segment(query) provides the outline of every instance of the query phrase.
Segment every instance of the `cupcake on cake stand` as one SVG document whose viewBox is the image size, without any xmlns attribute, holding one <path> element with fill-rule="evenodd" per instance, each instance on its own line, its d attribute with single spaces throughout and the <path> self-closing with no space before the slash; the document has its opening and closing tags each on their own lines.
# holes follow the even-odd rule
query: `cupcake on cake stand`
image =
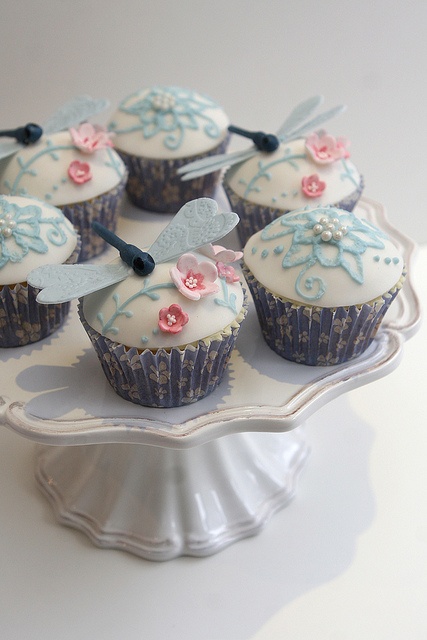
<svg viewBox="0 0 427 640">
<path fill-rule="evenodd" d="M 8 354 L 9 379 L 1 382 L 0 423 L 40 444 L 36 465 L 36 481 L 54 508 L 58 521 L 84 531 L 97 546 L 123 549 L 150 560 L 165 560 L 181 555 L 206 556 L 239 539 L 258 533 L 274 512 L 288 503 L 295 493 L 298 477 L 309 451 L 302 428 L 305 419 L 339 395 L 388 374 L 399 364 L 405 341 L 415 332 L 420 320 L 419 304 L 410 279 L 414 243 L 389 225 L 382 205 L 363 198 L 357 206 L 360 214 L 391 235 L 404 257 L 410 274 L 371 346 L 364 354 L 349 363 L 321 368 L 289 363 L 272 352 L 264 342 L 254 309 L 250 308 L 223 382 L 213 393 L 198 402 L 174 409 L 158 409 L 136 406 L 116 396 L 105 379 L 78 319 L 76 306 L 66 326 L 39 349 L 25 347 Z M 141 220 L 123 216 L 120 225 L 120 235 L 131 238 Z M 165 219 L 150 215 L 151 224 L 145 227 L 154 235 Z"/>
</svg>

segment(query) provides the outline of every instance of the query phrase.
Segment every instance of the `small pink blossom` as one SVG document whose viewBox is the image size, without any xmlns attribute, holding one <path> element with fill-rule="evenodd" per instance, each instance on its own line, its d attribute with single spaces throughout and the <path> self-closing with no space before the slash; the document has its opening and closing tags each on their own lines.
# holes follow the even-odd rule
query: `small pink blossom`
<svg viewBox="0 0 427 640">
<path fill-rule="evenodd" d="M 177 304 L 173 304 L 168 307 L 162 308 L 159 312 L 159 319 L 158 324 L 160 329 L 164 332 L 175 334 L 180 332 L 185 324 L 186 325 L 189 319 L 188 314 L 182 310 L 181 306 Z"/>
<path fill-rule="evenodd" d="M 97 125 L 94 126 L 86 121 L 85 123 L 81 124 L 78 129 L 70 128 L 70 132 L 73 143 L 81 152 L 90 154 L 98 150 L 113 146 L 111 139 L 112 133 L 108 132 L 105 128 Z"/>
<path fill-rule="evenodd" d="M 302 177 L 302 190 L 304 194 L 308 197 L 318 197 L 322 194 L 326 187 L 326 183 L 320 180 L 318 174 L 311 174 L 313 175 Z"/>
<path fill-rule="evenodd" d="M 319 164 L 327 164 L 343 158 L 348 158 L 350 154 L 347 148 L 349 142 L 345 137 L 336 138 L 333 136 L 322 132 L 320 136 L 316 133 L 313 133 L 307 137 L 305 145 L 307 150 L 315 162 Z"/>
<path fill-rule="evenodd" d="M 214 260 L 226 263 L 230 263 L 239 260 L 243 257 L 243 252 L 239 251 L 235 251 L 227 249 L 220 245 L 213 245 L 209 243 L 200 248 L 198 251 L 204 255 Z"/>
<path fill-rule="evenodd" d="M 218 276 L 223 279 L 229 284 L 235 282 L 239 281 L 240 279 L 239 275 L 236 273 L 234 268 L 221 262 L 217 262 L 216 265 L 218 272 Z"/>
<path fill-rule="evenodd" d="M 92 179 L 92 175 L 89 163 L 81 162 L 77 160 L 71 162 L 68 168 L 68 174 L 71 179 L 77 184 L 82 184 Z"/>
<path fill-rule="evenodd" d="M 214 282 L 217 278 L 218 274 L 217 268 L 211 263 L 205 261 L 198 263 L 197 258 L 192 254 L 188 253 L 182 255 L 179 259 L 176 266 L 170 269 L 170 275 L 173 282 L 182 295 L 190 299 L 197 300 L 218 291 L 220 287 Z"/>
</svg>

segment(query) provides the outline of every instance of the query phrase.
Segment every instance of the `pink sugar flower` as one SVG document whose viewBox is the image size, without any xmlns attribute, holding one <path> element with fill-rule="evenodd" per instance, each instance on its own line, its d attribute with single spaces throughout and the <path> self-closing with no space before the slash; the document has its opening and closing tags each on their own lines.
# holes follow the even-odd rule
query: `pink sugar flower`
<svg viewBox="0 0 427 640">
<path fill-rule="evenodd" d="M 311 174 L 313 175 L 302 177 L 302 190 L 304 194 L 308 197 L 318 197 L 322 194 L 326 187 L 326 183 L 320 180 L 318 174 Z"/>
<path fill-rule="evenodd" d="M 180 305 L 176 304 L 173 304 L 168 307 L 162 308 L 159 312 L 159 316 L 158 327 L 164 332 L 174 334 L 181 332 L 182 328 L 187 324 L 189 317 L 187 313 L 183 311 Z"/>
<path fill-rule="evenodd" d="M 81 162 L 77 160 L 71 162 L 68 168 L 68 174 L 71 179 L 77 184 L 82 184 L 92 179 L 92 175 L 89 163 Z"/>
<path fill-rule="evenodd" d="M 70 132 L 73 143 L 81 152 L 90 154 L 98 150 L 113 146 L 111 139 L 112 133 L 107 132 L 105 128 L 97 125 L 94 126 L 86 121 L 85 123 L 81 124 L 78 129 L 70 128 Z"/>
<path fill-rule="evenodd" d="M 229 284 L 240 281 L 240 278 L 235 271 L 234 268 L 221 262 L 217 262 L 216 265 L 218 272 L 218 276 L 223 279 Z"/>
<path fill-rule="evenodd" d="M 347 139 L 342 137 L 337 139 L 331 135 L 323 133 L 319 136 L 317 133 L 313 133 L 307 137 L 305 145 L 307 150 L 315 162 L 319 164 L 326 164 L 331 163 L 339 159 L 349 157 L 349 153 L 347 147 L 349 143 Z"/>
<path fill-rule="evenodd" d="M 200 248 L 198 251 L 207 257 L 211 258 L 211 259 L 225 263 L 230 263 L 239 260 L 243 257 L 243 252 L 239 251 L 235 251 L 227 249 L 220 245 L 213 245 L 209 243 Z"/>
<path fill-rule="evenodd" d="M 197 300 L 208 295 L 215 293 L 219 290 L 219 286 L 215 283 L 218 273 L 217 268 L 212 263 L 203 261 L 199 263 L 193 254 L 188 253 L 182 255 L 179 259 L 176 266 L 170 269 L 170 275 L 173 282 L 182 295 L 192 300 Z"/>
</svg>

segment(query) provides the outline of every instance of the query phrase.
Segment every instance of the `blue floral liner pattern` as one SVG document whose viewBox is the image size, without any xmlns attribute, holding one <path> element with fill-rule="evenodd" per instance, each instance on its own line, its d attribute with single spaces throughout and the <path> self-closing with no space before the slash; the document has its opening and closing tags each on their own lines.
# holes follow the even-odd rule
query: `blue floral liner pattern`
<svg viewBox="0 0 427 640">
<path fill-rule="evenodd" d="M 283 358 L 295 362 L 315 366 L 335 365 L 348 361 L 360 355 L 368 348 L 375 336 L 384 316 L 403 284 L 406 274 L 403 273 L 398 283 L 389 291 L 372 302 L 346 307 L 328 308 L 300 305 L 290 300 L 279 298 L 263 287 L 244 264 L 243 272 L 253 297 L 258 318 L 264 338 L 270 348 Z"/>
<path fill-rule="evenodd" d="M 103 240 L 91 227 L 93 221 L 97 221 L 110 230 L 115 231 L 122 204 L 127 177 L 127 172 L 118 184 L 112 189 L 94 198 L 89 200 L 58 207 L 71 222 L 80 236 L 82 246 L 78 262 L 84 262 L 100 254 L 109 247 L 108 243 Z"/>
<path fill-rule="evenodd" d="M 39 341 L 50 335 L 62 325 L 70 310 L 70 303 L 42 305 L 36 302 L 36 297 L 39 291 L 26 283 L 18 283 L 14 286 L 4 285 L 0 288 L 0 347 L 7 348 L 19 347 Z M 78 259 L 81 243 L 78 237 L 77 246 L 65 264 L 74 264 Z"/>
<path fill-rule="evenodd" d="M 263 229 L 275 219 L 285 214 L 290 212 L 290 210 L 285 210 L 253 203 L 236 194 L 230 187 L 224 178 L 223 183 L 224 189 L 232 209 L 239 215 L 240 221 L 237 230 L 242 247 L 246 244 L 247 240 L 255 233 Z M 364 187 L 363 176 L 361 180 L 359 187 L 345 198 L 332 206 L 349 211 L 352 211 L 360 198 Z"/>
<path fill-rule="evenodd" d="M 94 347 L 106 377 L 116 393 L 126 400 L 145 406 L 160 408 L 176 407 L 196 402 L 210 394 L 220 383 L 227 366 L 242 322 L 247 312 L 247 296 L 239 315 L 234 322 L 218 334 L 182 348 L 160 349 L 154 352 L 148 349 L 141 351 L 134 347 L 130 348 L 113 341 L 97 332 L 86 322 L 80 300 L 78 310 L 80 319 Z"/>
<path fill-rule="evenodd" d="M 154 159 L 132 156 L 117 150 L 128 170 L 129 176 L 126 188 L 129 197 L 133 204 L 139 208 L 149 211 L 160 213 L 175 213 L 187 202 L 199 197 L 213 197 L 217 185 L 220 179 L 220 170 L 193 180 L 183 181 L 176 172 L 182 166 L 188 164 L 190 158 L 170 159 Z M 207 153 L 192 156 L 191 161 L 225 152 L 228 145 L 229 135 L 221 143 Z"/>
</svg>

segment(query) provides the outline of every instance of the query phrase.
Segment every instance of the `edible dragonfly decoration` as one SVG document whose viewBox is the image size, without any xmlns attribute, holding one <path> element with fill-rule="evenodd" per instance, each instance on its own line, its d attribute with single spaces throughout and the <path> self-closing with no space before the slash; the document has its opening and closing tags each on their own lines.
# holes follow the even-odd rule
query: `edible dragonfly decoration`
<svg viewBox="0 0 427 640">
<path fill-rule="evenodd" d="M 81 95 L 64 104 L 51 115 L 42 126 L 32 123 L 13 129 L 0 131 L 0 137 L 10 138 L 0 143 L 0 160 L 16 153 L 26 146 L 37 142 L 43 134 L 47 135 L 61 131 L 77 125 L 104 110 L 109 106 L 109 101 L 105 99 L 94 99 L 86 95 Z"/>
<path fill-rule="evenodd" d="M 218 213 L 218 206 L 215 200 L 208 198 L 200 198 L 186 203 L 178 212 L 146 252 L 133 245 L 128 244 L 97 222 L 93 223 L 94 229 L 108 242 L 119 250 L 121 261 L 102 265 L 81 264 L 71 265 L 45 265 L 32 270 L 27 278 L 30 285 L 41 290 L 37 296 L 37 302 L 44 304 L 63 303 L 89 294 L 124 280 L 134 272 L 140 276 L 147 276 L 154 270 L 155 264 L 170 261 L 187 252 L 218 240 L 231 231 L 240 220 L 235 212 Z"/>
<path fill-rule="evenodd" d="M 325 122 L 344 111 L 346 107 L 342 105 L 332 108 L 313 117 L 313 113 L 323 102 L 323 96 L 314 96 L 299 104 L 286 119 L 276 134 L 266 134 L 260 131 L 256 132 L 251 132 L 232 125 L 228 127 L 229 131 L 252 139 L 254 144 L 250 149 L 206 157 L 183 166 L 178 169 L 178 173 L 183 181 L 194 179 L 215 171 L 240 163 L 251 158 L 260 151 L 269 152 L 275 151 L 281 143 L 287 142 L 301 137 L 305 134 L 313 132 Z"/>
</svg>

